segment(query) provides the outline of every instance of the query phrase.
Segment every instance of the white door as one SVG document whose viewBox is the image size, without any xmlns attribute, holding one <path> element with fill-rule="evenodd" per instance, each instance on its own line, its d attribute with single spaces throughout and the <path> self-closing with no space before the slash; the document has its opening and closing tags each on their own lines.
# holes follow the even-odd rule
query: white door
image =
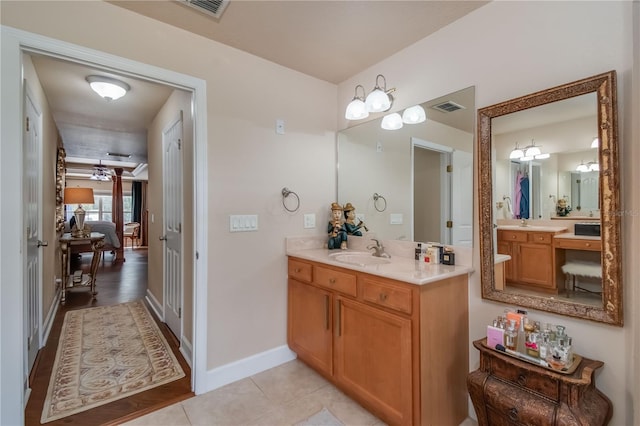
<svg viewBox="0 0 640 426">
<path fill-rule="evenodd" d="M 468 184 L 473 181 L 473 153 L 456 150 L 452 154 L 452 171 L 451 176 L 453 192 L 452 201 L 452 244 L 471 247 L 473 242 L 473 186 Z"/>
<path fill-rule="evenodd" d="M 183 174 L 182 159 L 182 110 L 178 116 L 163 132 L 163 189 L 164 211 L 164 266 L 164 315 L 166 323 L 179 340 L 181 338 L 182 326 L 181 318 L 182 314 L 183 287 L 182 282 L 182 219 L 183 189 L 182 178 Z"/>
<path fill-rule="evenodd" d="M 23 144 L 23 165 L 24 169 L 23 184 L 24 195 L 23 200 L 26 252 L 26 261 L 24 275 L 24 333 L 26 346 L 25 379 L 25 384 L 28 388 L 27 380 L 40 346 L 41 340 L 40 332 L 41 304 L 41 247 L 47 244 L 40 240 L 41 228 L 41 138 L 40 129 L 41 115 L 36 105 L 35 105 L 25 82 L 25 92 L 24 96 L 25 116 Z"/>
</svg>

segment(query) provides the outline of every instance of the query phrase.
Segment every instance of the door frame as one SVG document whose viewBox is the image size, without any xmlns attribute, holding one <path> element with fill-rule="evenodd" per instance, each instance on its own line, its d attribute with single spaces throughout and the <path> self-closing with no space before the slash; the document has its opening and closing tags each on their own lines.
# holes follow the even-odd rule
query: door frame
<svg viewBox="0 0 640 426">
<path fill-rule="evenodd" d="M 22 339 L 24 322 L 22 292 L 23 268 L 14 268 L 24 262 L 25 242 L 21 232 L 24 224 L 22 208 L 14 209 L 16 201 L 22 206 L 22 178 L 19 184 L 10 176 L 22 176 L 22 130 L 23 108 L 22 53 L 43 54 L 63 59 L 102 67 L 140 78 L 162 83 L 192 92 L 194 147 L 194 169 L 190 179 L 193 191 L 194 207 L 192 220 L 194 224 L 193 246 L 194 258 L 191 267 L 194 273 L 192 380 L 192 388 L 196 394 L 205 392 L 207 353 L 206 343 L 207 331 L 206 322 L 208 259 L 207 233 L 207 131 L 206 80 L 47 37 L 5 26 L 0 26 L 0 57 L 2 64 L 0 83 L 2 94 L 0 101 L 3 119 L 3 124 L 0 130 L 0 177 L 0 190 L 4 200 L 11 200 L 11 203 L 0 201 L 1 230 L 0 249 L 0 289 L 2 296 L 0 303 L 0 346 L 2 353 L 0 367 L 2 403 L 0 407 L 0 424 L 24 424 L 24 409 L 26 400 L 22 387 L 22 366 L 26 348 Z"/>
</svg>

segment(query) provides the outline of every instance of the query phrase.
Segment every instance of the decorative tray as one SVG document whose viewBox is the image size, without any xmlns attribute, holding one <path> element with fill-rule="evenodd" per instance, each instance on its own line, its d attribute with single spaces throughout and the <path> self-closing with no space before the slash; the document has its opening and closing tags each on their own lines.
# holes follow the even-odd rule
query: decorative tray
<svg viewBox="0 0 640 426">
<path fill-rule="evenodd" d="M 494 351 L 505 355 L 528 363 L 545 369 L 551 371 L 561 374 L 566 375 L 570 375 L 574 373 L 581 362 L 583 358 L 579 355 L 574 353 L 573 356 L 573 362 L 569 366 L 561 368 L 562 369 L 555 368 L 548 364 L 548 366 L 542 364 L 538 361 L 534 361 L 532 358 L 518 352 L 512 353 L 500 350 L 493 348 L 486 344 L 486 339 L 483 339 L 482 344 L 485 347 L 490 349 Z"/>
</svg>

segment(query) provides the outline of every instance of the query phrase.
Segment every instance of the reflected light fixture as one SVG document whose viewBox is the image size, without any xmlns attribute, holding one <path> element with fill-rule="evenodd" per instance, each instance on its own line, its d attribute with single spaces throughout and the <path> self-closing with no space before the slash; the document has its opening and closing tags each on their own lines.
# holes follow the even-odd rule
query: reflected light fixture
<svg viewBox="0 0 640 426">
<path fill-rule="evenodd" d="M 518 159 L 518 160 L 524 157 L 524 153 L 522 149 L 519 148 L 517 142 L 516 143 L 515 147 L 511 152 L 509 158 L 512 159 Z"/>
<path fill-rule="evenodd" d="M 116 100 L 124 96 L 130 89 L 129 85 L 119 80 L 110 77 L 95 75 L 86 76 L 86 80 L 94 91 L 103 98 L 108 101 Z"/>
<path fill-rule="evenodd" d="M 365 97 L 365 88 L 361 85 L 356 85 L 355 92 L 353 100 L 348 104 L 345 114 L 345 118 L 349 120 L 355 120 L 367 118 L 369 116 L 369 112 L 367 109 L 364 101 Z M 362 88 L 362 97 L 358 96 L 358 88 Z"/>
<path fill-rule="evenodd" d="M 588 172 L 599 171 L 600 170 L 599 165 L 596 161 L 591 161 L 593 162 L 589 162 L 586 164 L 582 162 L 576 167 L 576 171 L 579 172 L 584 173 Z"/>
<path fill-rule="evenodd" d="M 402 117 L 402 121 L 407 124 L 417 124 L 426 121 L 426 115 L 425 111 L 421 105 L 415 105 L 404 110 Z"/>
<path fill-rule="evenodd" d="M 599 146 L 599 138 L 597 137 L 595 137 L 592 142 L 590 146 L 592 148 L 598 148 Z"/>
<path fill-rule="evenodd" d="M 518 160 L 522 162 L 531 161 L 535 159 L 540 160 L 550 158 L 550 153 L 541 153 L 540 147 L 535 145 L 532 139 L 532 143 L 523 149 L 518 148 L 517 142 L 515 149 L 511 151 L 509 159 L 513 159 Z"/>
<path fill-rule="evenodd" d="M 384 116 L 381 123 L 381 127 L 386 130 L 395 130 L 399 129 L 403 127 L 403 120 L 399 113 L 392 113 Z"/>
</svg>

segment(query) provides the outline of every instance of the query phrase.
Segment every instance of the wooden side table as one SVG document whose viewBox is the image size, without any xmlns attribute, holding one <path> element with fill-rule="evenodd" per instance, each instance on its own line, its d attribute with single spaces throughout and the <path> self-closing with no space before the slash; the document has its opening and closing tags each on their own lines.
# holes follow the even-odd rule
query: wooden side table
<svg viewBox="0 0 640 426">
<path fill-rule="evenodd" d="M 521 424 L 538 425 L 606 425 L 612 417 L 613 410 L 611 401 L 596 388 L 594 375 L 596 370 L 603 366 L 604 362 L 583 358 L 573 373 L 565 374 L 532 364 L 499 352 L 486 346 L 484 338 L 473 343 L 480 352 L 480 368 L 470 373 L 467 378 L 468 390 L 473 403 L 480 426 Z"/>
<path fill-rule="evenodd" d="M 60 244 L 61 256 L 62 286 L 62 291 L 61 302 L 63 305 L 66 301 L 66 294 L 68 289 L 77 286 L 90 286 L 93 299 L 97 294 L 95 288 L 95 284 L 97 271 L 101 254 L 101 250 L 104 245 L 104 241 L 105 235 L 100 233 L 92 232 L 89 237 L 73 238 L 70 233 L 65 233 L 59 240 Z M 73 283 L 73 278 L 70 273 L 70 247 L 74 245 L 80 245 L 83 244 L 90 244 L 93 253 L 89 275 L 78 283 Z"/>
</svg>

